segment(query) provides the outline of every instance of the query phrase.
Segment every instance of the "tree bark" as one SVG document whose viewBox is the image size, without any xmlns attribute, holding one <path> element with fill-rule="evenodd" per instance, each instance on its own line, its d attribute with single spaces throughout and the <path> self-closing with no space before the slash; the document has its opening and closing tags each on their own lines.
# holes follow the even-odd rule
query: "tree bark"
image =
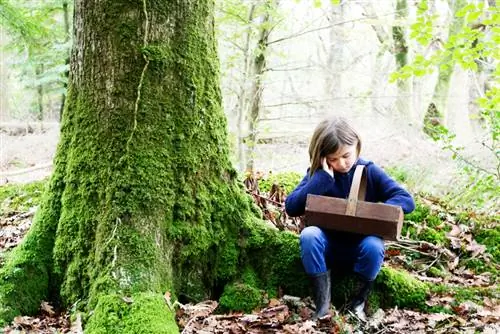
<svg viewBox="0 0 500 334">
<path fill-rule="evenodd" d="M 54 170 L 46 196 L 28 234 L 21 245 L 15 249 L 0 272 L 0 322 L 8 321 L 18 314 L 34 314 L 43 300 L 60 303 L 62 307 L 74 305 L 89 315 L 85 330 L 90 333 L 172 333 L 177 331 L 173 311 L 164 304 L 163 295 L 167 290 L 183 300 L 199 300 L 218 297 L 226 284 L 239 279 L 243 270 L 254 273 L 259 286 L 276 297 L 278 286 L 297 294 L 303 290 L 305 281 L 300 279 L 300 261 L 297 238 L 289 233 L 279 233 L 265 226 L 249 198 L 243 191 L 229 160 L 225 117 L 222 111 L 219 87 L 219 72 L 213 18 L 213 0 L 159 2 L 153 1 L 98 0 L 92 1 L 76 0 L 75 5 L 74 38 L 67 96 Z"/>
<path fill-rule="evenodd" d="M 250 107 L 247 117 L 248 121 L 248 135 L 246 138 L 246 150 L 245 154 L 246 162 L 246 171 L 254 171 L 255 149 L 257 142 L 257 133 L 259 117 L 261 117 L 262 110 L 263 77 L 266 66 L 266 59 L 268 48 L 269 35 L 271 31 L 271 11 L 275 9 L 278 5 L 278 0 L 271 0 L 264 3 L 265 11 L 262 16 L 262 20 L 259 26 L 259 36 L 253 58 L 251 71 L 252 77 L 251 87 L 248 95 L 250 100 Z"/>
<path fill-rule="evenodd" d="M 408 48 L 406 28 L 402 25 L 392 27 L 393 50 L 396 66 L 396 71 L 400 71 L 408 62 Z M 411 79 L 404 80 L 398 80 L 397 84 L 398 88 L 396 103 L 396 109 L 399 115 L 402 116 L 408 115 L 411 121 L 413 119 L 413 115 L 411 103 L 410 95 L 412 86 Z M 396 11 L 395 18 L 400 22 L 402 22 L 408 18 L 408 7 L 407 0 L 397 0 L 396 5 Z"/>
<path fill-rule="evenodd" d="M 431 137 L 435 135 L 436 130 L 434 128 L 437 124 L 445 126 L 448 126 L 447 115 L 447 102 L 451 78 L 454 71 L 455 63 L 450 55 L 446 60 L 447 63 L 439 67 L 437 83 L 436 83 L 432 99 L 428 106 L 424 119 L 424 132 L 430 135 Z M 456 17 L 455 13 L 466 5 L 467 1 L 463 0 L 458 0 L 456 1 L 449 1 L 449 5 L 451 10 L 451 19 L 448 33 L 448 37 L 456 33 L 460 28 L 463 23 L 464 19 L 463 17 Z"/>
<path fill-rule="evenodd" d="M 65 37 L 64 39 L 65 43 L 69 43 L 70 39 L 70 24 L 69 15 L 70 13 L 68 1 L 64 1 L 62 5 L 64 22 L 64 29 Z M 59 120 L 61 123 L 63 112 L 65 107 L 66 95 L 66 91 L 68 86 L 67 82 L 69 78 L 69 68 L 64 74 L 64 83 L 63 85 L 64 91 L 61 95 L 61 103 L 59 113 Z M 65 60 L 65 64 L 69 66 L 70 60 L 69 55 Z"/>
<path fill-rule="evenodd" d="M 44 120 L 44 97 L 45 93 L 44 92 L 44 88 L 43 84 L 37 84 L 36 88 L 37 94 L 37 105 L 38 113 L 37 111 L 36 119 L 41 122 Z M 39 81 L 44 71 L 44 69 L 43 64 L 38 64 L 35 69 L 36 79 Z"/>
</svg>

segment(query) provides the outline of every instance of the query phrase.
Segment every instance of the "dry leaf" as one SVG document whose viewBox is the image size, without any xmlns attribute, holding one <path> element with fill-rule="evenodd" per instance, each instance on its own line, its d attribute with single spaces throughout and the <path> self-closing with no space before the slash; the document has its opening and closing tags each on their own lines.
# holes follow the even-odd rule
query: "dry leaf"
<svg viewBox="0 0 500 334">
<path fill-rule="evenodd" d="M 273 298 L 269 301 L 268 306 L 269 307 L 274 307 L 279 305 L 282 303 L 277 299 Z"/>
<path fill-rule="evenodd" d="M 41 310 L 45 312 L 49 315 L 51 316 L 55 315 L 55 311 L 54 311 L 52 306 L 46 302 L 44 301 L 42 301 L 41 306 Z"/>
</svg>

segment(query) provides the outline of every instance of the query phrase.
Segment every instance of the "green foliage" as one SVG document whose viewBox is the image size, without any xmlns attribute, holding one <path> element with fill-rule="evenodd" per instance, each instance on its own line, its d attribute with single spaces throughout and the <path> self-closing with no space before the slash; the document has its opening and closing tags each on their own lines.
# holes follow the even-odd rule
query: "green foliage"
<svg viewBox="0 0 500 334">
<path fill-rule="evenodd" d="M 69 69 L 69 51 L 71 46 L 70 33 L 71 21 L 65 27 L 65 17 L 71 20 L 72 1 L 49 0 L 44 2 L 23 0 L 17 1 L 15 11 L 34 27 L 30 38 L 25 44 L 14 38 L 6 49 L 24 56 L 17 57 L 17 61 L 12 64 L 12 68 L 17 70 L 17 78 L 26 89 L 21 96 L 10 96 L 17 104 L 17 99 L 22 100 L 23 110 L 13 110 L 21 117 L 26 117 L 25 113 L 27 109 L 36 119 L 44 119 L 47 107 L 51 107 L 49 97 L 55 96 L 59 97 L 66 91 L 67 76 Z M 27 91 L 39 96 L 31 101 L 26 101 Z M 26 108 L 26 102 L 31 102 L 30 108 Z"/>
<path fill-rule="evenodd" d="M 438 245 L 442 245 L 446 242 L 445 233 L 442 231 L 438 231 L 432 228 L 425 228 L 418 234 L 417 238 L 420 240 L 428 241 L 429 242 Z"/>
<path fill-rule="evenodd" d="M 7 29 L 14 37 L 20 36 L 22 41 L 27 45 L 34 45 L 39 36 L 45 34 L 46 32 L 39 22 L 26 15 L 21 8 L 18 8 L 19 4 L 18 1 L 15 6 L 8 0 L 0 0 L 0 20 L 2 27 Z"/>
<path fill-rule="evenodd" d="M 500 191 L 499 183 L 500 177 L 499 135 L 500 131 L 500 112 L 498 108 L 500 104 L 500 54 L 498 50 L 500 39 L 500 8 L 496 5 L 486 7 L 483 2 L 475 3 L 470 3 L 466 1 L 454 1 L 452 11 L 457 12 L 451 23 L 448 37 L 439 49 L 425 55 L 417 54 L 412 62 L 391 75 L 391 81 L 403 80 L 413 76 L 424 76 L 438 69 L 444 73 L 451 71 L 456 63 L 466 70 L 486 72 L 492 79 L 485 92 L 476 101 L 480 109 L 478 118 L 489 134 L 488 140 L 483 140 L 483 146 L 490 150 L 495 165 L 490 169 L 484 168 L 470 158 L 466 157 L 461 153 L 463 148 L 454 143 L 455 135 L 441 124 L 435 124 L 431 118 L 441 118 L 443 110 L 436 110 L 437 114 L 424 119 L 424 129 L 433 139 L 442 143 L 443 149 L 448 150 L 453 154 L 453 158 L 463 162 L 463 171 L 468 179 L 467 183 L 449 196 L 456 202 L 469 203 L 478 207 L 491 205 Z M 427 48 L 432 43 L 436 43 L 438 38 L 432 27 L 437 18 L 426 1 L 420 1 L 418 7 L 416 22 L 411 25 L 411 38 L 415 39 L 419 44 Z"/>
<path fill-rule="evenodd" d="M 418 1 L 417 8 L 417 17 L 416 22 L 411 25 L 411 30 L 410 37 L 418 41 L 421 45 L 426 46 L 431 42 L 434 36 L 433 23 L 438 16 L 430 13 L 428 4 L 426 0 Z"/>
<path fill-rule="evenodd" d="M 273 184 L 276 184 L 287 194 L 291 193 L 294 188 L 298 185 L 303 177 L 300 173 L 294 172 L 282 172 L 278 173 L 270 173 L 265 177 L 259 181 L 259 190 L 267 193 L 270 191 Z"/>
<path fill-rule="evenodd" d="M 433 266 L 429 268 L 427 272 L 430 276 L 435 277 L 439 277 L 443 278 L 446 276 L 446 272 L 445 272 L 441 269 L 434 266 Z"/>
</svg>

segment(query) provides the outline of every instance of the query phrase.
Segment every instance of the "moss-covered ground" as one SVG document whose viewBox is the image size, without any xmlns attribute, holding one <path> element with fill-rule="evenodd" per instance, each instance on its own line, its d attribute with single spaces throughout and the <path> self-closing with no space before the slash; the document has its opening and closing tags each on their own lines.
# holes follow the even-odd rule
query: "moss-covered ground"
<svg viewBox="0 0 500 334">
<path fill-rule="evenodd" d="M 377 278 L 375 288 L 369 299 L 370 311 L 373 315 L 379 307 L 386 309 L 394 307 L 432 314 L 438 312 L 454 315 L 458 315 L 469 302 L 481 306 L 499 299 L 498 282 L 498 236 L 500 231 L 496 220 L 476 215 L 469 211 L 454 211 L 424 197 L 417 197 L 417 209 L 407 217 L 403 233 L 405 242 L 390 244 L 387 249 L 386 264 Z M 223 313 L 238 311 L 247 313 L 264 308 L 285 294 L 306 297 L 310 293 L 307 279 L 302 271 L 299 255 L 298 241 L 296 233 L 270 228 L 259 219 L 245 221 L 245 229 L 249 235 L 242 241 L 232 240 L 237 247 L 246 250 L 244 256 L 236 255 L 239 251 L 229 241 L 220 252 L 222 264 L 238 257 L 238 268 L 222 267 L 218 269 L 219 277 L 237 277 L 222 285 L 217 295 L 219 306 L 216 312 Z M 94 314 L 104 313 L 98 317 L 92 317 L 86 325 L 88 330 L 106 328 L 107 333 L 120 332 L 140 325 L 120 320 L 132 319 L 154 323 L 155 319 L 170 317 L 174 319 L 175 313 L 158 294 L 137 293 L 126 296 L 101 294 L 95 302 Z M 5 185 L 0 188 L 0 202 L 2 226 L 7 222 L 15 226 L 16 220 L 8 220 L 39 205 L 46 180 L 26 185 Z M 333 306 L 339 309 L 345 304 L 353 284 L 348 275 L 333 281 Z M 23 279 L 24 284 L 15 288 L 27 289 L 50 298 L 44 290 L 48 288 L 48 282 L 36 282 L 35 287 L 29 279 Z M 19 307 L 12 314 L 37 313 L 37 309 L 27 310 L 22 306 L 32 302 L 19 299 Z M 0 293 L 4 294 L 15 293 L 14 288 L 4 285 Z M 157 333 L 167 333 L 174 329 L 159 328 Z M 30 271 L 17 272 L 24 277 L 29 277 Z M 10 250 L 0 249 L 3 258 Z M 30 270 L 44 270 L 33 265 Z M 30 263 L 28 258 L 16 260 Z M 16 257 L 16 250 L 8 256 Z M 1 270 L 10 270 L 4 266 Z M 150 313 L 151 307 L 156 313 Z M 126 314 L 135 314 L 131 318 Z M 7 312 L 13 312 L 11 307 Z"/>
</svg>

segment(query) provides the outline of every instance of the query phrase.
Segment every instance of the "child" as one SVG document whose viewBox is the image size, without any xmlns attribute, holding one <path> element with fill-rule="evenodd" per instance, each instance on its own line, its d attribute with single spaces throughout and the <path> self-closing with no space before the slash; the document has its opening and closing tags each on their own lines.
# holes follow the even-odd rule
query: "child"
<svg viewBox="0 0 500 334">
<path fill-rule="evenodd" d="M 381 202 L 402 207 L 404 214 L 414 210 L 414 202 L 412 196 L 382 170 L 372 162 L 359 158 L 361 147 L 361 140 L 358 134 L 345 119 L 338 117 L 322 121 L 316 128 L 309 145 L 310 168 L 301 182 L 285 200 L 285 211 L 291 216 L 299 216 L 304 214 L 307 195 L 311 194 L 344 198 L 348 197 L 356 165 L 365 165 L 367 179 L 366 202 Z M 384 241 L 378 237 L 322 229 L 316 226 L 308 226 L 301 231 L 300 238 L 301 257 L 305 271 L 311 278 L 316 309 L 314 319 L 327 315 L 330 307 L 330 268 L 348 266 L 355 274 L 358 285 L 348 306 L 361 318 L 365 318 L 364 310 L 365 302 L 384 259 Z"/>
</svg>

